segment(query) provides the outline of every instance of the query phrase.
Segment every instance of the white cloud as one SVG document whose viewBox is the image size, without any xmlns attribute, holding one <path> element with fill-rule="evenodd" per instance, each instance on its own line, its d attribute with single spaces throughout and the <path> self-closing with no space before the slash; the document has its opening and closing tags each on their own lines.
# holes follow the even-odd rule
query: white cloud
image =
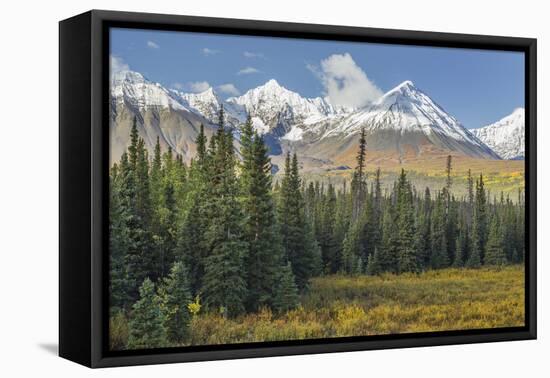
<svg viewBox="0 0 550 378">
<path fill-rule="evenodd" d="M 186 82 L 188 83 L 175 82 L 170 85 L 171 88 L 176 90 L 185 92 L 198 93 L 203 92 L 210 88 L 212 86 L 206 81 L 196 81 L 194 82 Z"/>
<path fill-rule="evenodd" d="M 176 82 L 171 85 L 171 86 L 173 89 L 182 90 L 185 88 L 185 85 L 181 83 L 177 82 Z"/>
<path fill-rule="evenodd" d="M 124 62 L 122 58 L 112 55 L 110 55 L 110 69 L 111 75 L 115 74 L 122 71 L 126 71 L 129 70 L 129 65 Z"/>
<path fill-rule="evenodd" d="M 203 55 L 208 56 L 209 56 L 215 55 L 221 52 L 218 50 L 208 48 L 204 47 L 206 48 L 202 48 L 201 51 Z"/>
<path fill-rule="evenodd" d="M 220 92 L 233 96 L 237 96 L 241 93 L 240 92 L 233 84 L 229 83 L 226 84 L 218 85 L 217 90 Z"/>
<path fill-rule="evenodd" d="M 323 76 L 318 66 L 314 64 L 308 63 L 306 63 L 306 68 L 311 72 L 319 79 L 322 80 L 323 78 Z"/>
<path fill-rule="evenodd" d="M 379 98 L 383 93 L 367 76 L 365 72 L 358 66 L 349 53 L 343 54 L 334 54 L 321 61 L 320 68 L 316 66 L 308 64 L 306 66 L 309 70 L 321 80 L 325 88 L 325 93 L 334 105 L 353 107 L 362 107 Z"/>
<path fill-rule="evenodd" d="M 211 87 L 209 83 L 205 81 L 198 81 L 196 82 L 192 82 L 188 83 L 186 87 L 192 92 L 198 93 L 203 92 L 210 88 Z"/>
<path fill-rule="evenodd" d="M 147 41 L 147 47 L 154 49 L 158 49 L 161 47 L 158 44 L 152 41 Z"/>
<path fill-rule="evenodd" d="M 243 54 L 245 58 L 259 58 L 264 59 L 265 57 L 263 53 L 253 52 L 245 51 Z"/>
<path fill-rule="evenodd" d="M 237 75 L 241 75 L 250 74 L 258 73 L 261 72 L 257 69 L 253 67 L 245 67 L 237 72 Z"/>
</svg>

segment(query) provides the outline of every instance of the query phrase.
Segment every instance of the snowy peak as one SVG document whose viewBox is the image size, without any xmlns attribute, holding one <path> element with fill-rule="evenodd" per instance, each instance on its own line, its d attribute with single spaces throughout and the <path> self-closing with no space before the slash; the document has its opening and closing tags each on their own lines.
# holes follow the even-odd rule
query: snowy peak
<svg viewBox="0 0 550 378">
<path fill-rule="evenodd" d="M 124 82 L 136 84 L 139 83 L 144 83 L 149 82 L 143 75 L 137 72 L 133 71 L 125 70 L 113 73 L 111 77 L 112 84 L 113 86 L 122 85 Z"/>
<path fill-rule="evenodd" d="M 269 79 L 262 87 L 268 90 L 276 90 L 274 91 L 281 90 L 285 90 L 286 92 L 286 88 L 285 88 L 278 83 L 275 79 Z"/>
<path fill-rule="evenodd" d="M 244 122 L 246 118 L 246 114 L 243 108 L 236 104 L 228 103 L 223 101 L 212 87 L 210 87 L 206 90 L 199 93 L 185 93 L 174 90 L 172 91 L 182 104 L 188 108 L 193 112 L 205 118 L 210 122 L 214 124 L 218 122 L 218 114 L 222 105 L 224 106 L 225 114 L 225 122 L 230 125 L 235 127 Z"/>
<path fill-rule="evenodd" d="M 187 110 L 185 106 L 180 103 L 173 95 L 173 94 L 161 85 L 148 80 L 141 74 L 137 72 L 128 70 L 115 73 L 111 76 L 111 100 L 117 103 L 126 103 L 132 107 L 141 110 L 151 107 L 164 108 L 171 108 L 181 110 Z"/>
<path fill-rule="evenodd" d="M 417 90 L 412 81 L 406 80 L 394 88 L 390 90 L 381 97 L 388 97 L 396 95 L 406 95 L 411 94 L 417 91 Z"/>
<path fill-rule="evenodd" d="M 275 79 L 271 79 L 264 84 L 255 88 L 251 89 L 241 96 L 229 98 L 228 101 L 233 103 L 237 103 L 248 107 L 249 108 L 254 109 L 259 107 L 263 104 L 267 104 L 271 106 L 275 106 L 275 103 L 281 103 L 296 104 L 304 101 L 307 99 L 302 98 L 298 93 L 291 91 L 280 85 Z"/>
<path fill-rule="evenodd" d="M 358 134 L 364 128 L 369 135 L 395 135 L 394 143 L 400 150 L 406 145 L 418 148 L 420 143 L 430 143 L 442 149 L 459 152 L 475 157 L 499 159 L 497 155 L 427 95 L 419 89 L 410 81 L 405 81 L 389 91 L 372 104 L 347 116 L 334 127 L 327 131 L 324 137 L 342 136 L 347 137 Z M 376 143 L 384 145 L 383 136 Z"/>
<path fill-rule="evenodd" d="M 175 91 L 173 91 L 177 97 L 189 105 L 189 107 L 205 116 L 210 116 L 212 112 L 216 113 L 220 107 L 221 101 L 212 88 L 211 87 L 206 90 L 202 92 L 198 93 L 186 93 Z"/>
<path fill-rule="evenodd" d="M 297 93 L 286 88 L 280 84 L 275 79 L 271 79 L 261 86 L 251 89 L 241 96 L 229 98 L 227 103 L 238 105 L 251 115 L 255 124 L 255 127 L 260 133 L 275 132 L 279 137 L 290 131 L 292 125 L 322 119 L 337 113 L 335 109 L 325 98 L 306 98 Z"/>
<path fill-rule="evenodd" d="M 524 108 L 517 108 L 509 115 L 494 123 L 478 129 L 471 130 L 476 136 L 494 150 L 498 155 L 504 159 L 520 159 L 524 158 L 525 140 L 525 113 Z"/>
<path fill-rule="evenodd" d="M 241 96 L 224 99 L 211 87 L 201 93 L 186 93 L 164 87 L 145 78 L 142 74 L 132 71 L 120 71 L 111 76 L 111 99 L 114 110 L 119 103 L 130 107 L 132 111 L 142 112 L 148 109 L 174 109 L 181 117 L 205 124 L 216 125 L 220 106 L 224 106 L 226 124 L 237 129 L 246 119 L 247 115 L 251 116 L 254 128 L 261 134 L 267 134 L 273 146 L 286 142 L 303 144 L 315 149 L 314 144 L 328 138 L 335 138 L 340 141 L 348 141 L 363 129 L 370 135 L 369 145 L 374 148 L 403 150 L 411 147 L 419 152 L 423 144 L 430 144 L 444 150 L 459 152 L 477 158 L 513 158 L 523 155 L 524 135 L 524 109 L 517 109 L 509 116 L 494 124 L 472 132 L 465 128 L 425 93 L 408 80 L 403 82 L 387 92 L 377 100 L 364 108 L 356 109 L 333 106 L 327 97 L 307 98 L 286 88 L 273 78 L 262 85 L 249 90 Z M 507 139 L 514 139 L 512 145 Z M 273 151 L 281 150 L 275 147 Z"/>
</svg>

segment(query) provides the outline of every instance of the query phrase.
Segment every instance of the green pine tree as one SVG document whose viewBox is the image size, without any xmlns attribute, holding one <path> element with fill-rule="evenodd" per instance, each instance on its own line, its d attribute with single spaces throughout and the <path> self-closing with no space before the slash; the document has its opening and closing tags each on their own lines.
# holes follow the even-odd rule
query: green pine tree
<svg viewBox="0 0 550 378">
<path fill-rule="evenodd" d="M 139 298 L 139 286 L 155 269 L 156 260 L 153 251 L 153 246 L 149 221 L 151 213 L 150 200 L 148 188 L 148 165 L 144 148 L 143 141 L 138 135 L 136 119 L 131 130 L 131 142 L 127 150 L 122 156 L 118 172 L 118 191 L 121 204 L 125 208 L 124 221 L 127 232 L 124 242 L 125 253 L 123 258 L 126 271 L 127 294 L 131 303 Z M 142 189 L 148 198 L 143 195 Z"/>
<path fill-rule="evenodd" d="M 417 223 L 418 224 L 415 243 L 418 254 L 419 267 L 423 270 L 427 269 L 430 265 L 430 261 L 432 254 L 432 238 L 431 231 L 432 203 L 430 189 L 426 187 L 424 195 L 419 211 Z"/>
<path fill-rule="evenodd" d="M 352 221 L 356 220 L 361 216 L 366 195 L 367 187 L 365 170 L 366 158 L 366 137 L 365 130 L 363 127 L 360 134 L 359 145 L 356 159 L 357 163 L 352 179 L 351 185 L 352 199 Z"/>
<path fill-rule="evenodd" d="M 118 165 L 114 164 L 110 172 L 109 229 L 110 285 L 109 290 L 110 296 L 109 301 L 111 309 L 118 308 L 124 309 L 129 307 L 131 300 L 128 295 L 128 278 L 127 268 L 125 262 L 125 256 L 130 246 L 130 229 L 128 228 L 129 210 L 122 192 L 122 179 Z M 125 153 L 122 158 L 127 162 L 127 156 Z"/>
<path fill-rule="evenodd" d="M 377 275 L 381 273 L 382 272 L 382 268 L 380 262 L 380 253 L 378 248 L 375 248 L 375 249 L 374 253 L 368 256 L 366 271 L 367 274 L 371 276 Z"/>
<path fill-rule="evenodd" d="M 380 258 L 379 260 L 382 272 L 398 273 L 398 253 L 400 245 L 399 246 L 398 229 L 396 219 L 393 208 L 389 200 L 384 209 L 382 232 L 382 247 L 380 253 Z"/>
<path fill-rule="evenodd" d="M 210 181 L 207 171 L 211 168 L 208 159 L 210 155 L 206 149 L 207 140 L 204 134 L 204 128 L 201 123 L 200 130 L 196 140 L 197 148 L 197 154 L 196 159 L 192 161 L 187 180 L 189 188 L 187 195 L 187 211 L 183 218 L 181 227 L 178 234 L 177 247 L 175 254 L 179 260 L 183 261 L 189 272 L 189 278 L 192 295 L 197 295 L 202 287 L 203 281 L 205 260 L 208 254 L 209 248 L 206 233 L 208 226 L 208 219 L 207 206 L 210 200 L 209 196 L 211 191 L 207 190 Z"/>
<path fill-rule="evenodd" d="M 432 255 L 430 264 L 432 268 L 437 269 L 448 267 L 450 263 L 447 248 L 446 232 L 445 209 L 445 202 L 444 193 L 438 193 L 432 217 L 431 226 L 432 224 Z"/>
<path fill-rule="evenodd" d="M 278 212 L 278 219 L 285 257 L 290 262 L 294 273 L 297 286 L 301 290 L 305 289 L 308 285 L 309 279 L 314 273 L 316 269 L 315 266 L 316 254 L 318 250 L 312 231 L 311 227 L 307 222 L 305 216 L 305 206 L 301 190 L 301 179 L 299 175 L 298 161 L 295 153 L 291 159 L 290 153 L 287 153 L 285 164 L 285 170 L 280 190 Z"/>
<path fill-rule="evenodd" d="M 347 232 L 343 242 L 342 257 L 342 270 L 347 273 L 354 274 L 362 271 L 363 257 L 366 256 L 365 249 L 366 237 L 365 239 L 367 218 L 365 214 L 364 214 L 350 225 L 348 232 Z"/>
<path fill-rule="evenodd" d="M 177 262 L 171 267 L 169 276 L 164 278 L 162 285 L 159 290 L 159 295 L 161 299 L 161 308 L 163 315 L 163 325 L 166 331 L 168 341 L 173 345 L 179 345 L 184 342 L 188 334 L 188 330 L 190 319 L 190 314 L 188 308 L 188 304 L 192 302 L 187 271 L 183 263 Z"/>
<path fill-rule="evenodd" d="M 199 133 L 195 141 L 196 142 L 197 150 L 197 162 L 201 167 L 201 168 L 205 167 L 207 156 L 207 139 L 204 132 L 204 127 L 202 123 L 200 126 Z"/>
<path fill-rule="evenodd" d="M 484 257 L 488 231 L 487 208 L 487 195 L 484 186 L 483 175 L 480 175 L 479 179 L 476 180 L 475 201 L 474 205 L 473 220 L 472 247 L 479 254 L 481 263 L 484 263 Z"/>
<path fill-rule="evenodd" d="M 409 272 L 419 272 L 418 257 L 415 242 L 415 236 L 416 232 L 415 227 L 414 210 L 411 185 L 407 179 L 405 171 L 402 169 L 401 173 L 398 180 L 397 191 L 397 222 L 399 243 L 398 258 L 398 273 Z"/>
<path fill-rule="evenodd" d="M 140 299 L 133 305 L 129 323 L 129 330 L 128 349 L 160 348 L 166 345 L 166 333 L 163 323 L 164 319 L 161 310 L 160 299 L 155 292 L 155 287 L 152 281 L 147 278 L 143 282 L 139 289 Z"/>
<path fill-rule="evenodd" d="M 336 233 L 336 207 L 337 203 L 335 190 L 333 185 L 329 184 L 327 192 L 320 204 L 321 208 L 319 223 L 319 232 L 317 240 L 318 240 L 323 262 L 323 265 L 328 273 L 336 273 L 340 267 L 340 260 L 337 236 Z"/>
<path fill-rule="evenodd" d="M 277 284 L 276 282 L 273 303 L 273 307 L 276 312 L 280 314 L 293 309 L 297 307 L 299 303 L 298 289 L 294 279 L 293 272 L 290 261 L 287 264 L 282 266 L 279 270 L 279 276 Z"/>
<path fill-rule="evenodd" d="M 252 311 L 256 311 L 264 306 L 270 306 L 272 302 L 274 286 L 277 279 L 277 271 L 282 259 L 282 244 L 279 234 L 274 203 L 272 197 L 271 162 L 268 154 L 268 150 L 261 136 L 252 132 L 252 125 L 249 118 L 243 130 L 248 142 L 242 144 L 241 154 L 243 158 L 241 179 L 242 199 L 245 221 L 245 237 L 248 244 L 245 260 L 245 265 L 247 273 L 247 285 L 248 289 L 247 308 Z"/>
<path fill-rule="evenodd" d="M 455 267 L 459 268 L 464 266 L 465 264 L 466 246 L 466 239 L 465 234 L 466 230 L 461 230 L 459 233 L 457 238 L 455 242 L 456 246 L 455 247 L 455 255 L 453 263 L 453 267 Z"/>
<path fill-rule="evenodd" d="M 232 134 L 230 130 L 226 130 L 223 123 L 223 106 L 218 114 L 220 122 L 215 138 L 215 150 L 210 152 L 212 161 L 209 175 L 207 214 L 208 223 L 206 234 L 208 249 L 207 255 L 204 261 L 204 274 L 202 288 L 205 304 L 211 309 L 217 309 L 225 316 L 236 316 L 244 311 L 244 303 L 247 296 L 246 280 L 244 268 L 244 261 L 248 246 L 246 242 L 244 231 L 244 218 L 239 200 L 239 188 L 235 172 L 235 160 Z"/>
<path fill-rule="evenodd" d="M 497 215 L 494 215 L 490 224 L 489 233 L 486 247 L 486 251 L 484 263 L 486 265 L 503 265 L 507 264 L 506 256 L 502 240 L 501 225 Z"/>
</svg>

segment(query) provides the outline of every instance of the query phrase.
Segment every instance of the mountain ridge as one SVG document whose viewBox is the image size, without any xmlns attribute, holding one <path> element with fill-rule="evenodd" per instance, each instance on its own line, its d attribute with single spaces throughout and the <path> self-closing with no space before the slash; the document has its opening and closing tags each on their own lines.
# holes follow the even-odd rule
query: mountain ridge
<svg viewBox="0 0 550 378">
<path fill-rule="evenodd" d="M 512 113 L 493 123 L 471 131 L 481 140 L 489 146 L 503 159 L 523 159 L 525 154 L 525 112 L 524 108 L 520 107 L 515 109 Z"/>
<path fill-rule="evenodd" d="M 366 131 L 369 149 L 389 151 L 401 160 L 405 152 L 418 155 L 427 154 L 434 150 L 484 159 L 501 159 L 496 153 L 427 95 L 415 86 L 412 81 L 407 80 L 388 91 L 377 100 L 359 109 L 336 107 L 330 104 L 329 98 L 306 98 L 286 88 L 273 79 L 238 96 L 230 97 L 224 101 L 212 87 L 200 93 L 188 93 L 166 88 L 133 71 L 125 71 L 113 75 L 111 79 L 111 131 L 115 141 L 111 160 L 116 160 L 121 151 L 131 115 L 135 116 L 148 147 L 158 138 L 163 146 L 171 148 L 188 160 L 192 157 L 194 141 L 199 125 L 203 124 L 208 135 L 215 130 L 219 108 L 224 105 L 226 126 L 233 128 L 238 140 L 240 127 L 249 113 L 255 129 L 268 143 L 272 155 L 279 155 L 286 151 L 295 151 L 308 155 L 311 159 L 338 164 L 341 155 L 354 145 L 353 141 L 362 128 Z M 126 119 L 119 118 L 124 112 Z"/>
</svg>

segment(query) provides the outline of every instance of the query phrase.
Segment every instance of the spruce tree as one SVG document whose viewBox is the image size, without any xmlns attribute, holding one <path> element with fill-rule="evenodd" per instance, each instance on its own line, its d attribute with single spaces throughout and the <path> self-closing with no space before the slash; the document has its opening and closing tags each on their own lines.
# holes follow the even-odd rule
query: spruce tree
<svg viewBox="0 0 550 378">
<path fill-rule="evenodd" d="M 307 287 L 309 279 L 312 275 L 314 271 L 316 247 L 316 243 L 312 233 L 311 226 L 307 224 L 305 217 L 305 208 L 301 190 L 301 180 L 299 174 L 298 161 L 295 153 L 291 159 L 290 153 L 287 153 L 285 164 L 285 172 L 282 180 L 280 192 L 280 205 L 278 208 L 278 219 L 284 251 L 285 258 L 290 261 L 295 277 L 298 288 L 302 290 Z"/>
<path fill-rule="evenodd" d="M 162 164 L 161 153 L 160 140 L 157 135 L 156 143 L 154 148 L 153 159 L 151 166 L 150 172 L 151 188 L 152 204 L 155 209 L 159 209 L 162 205 L 162 188 L 163 184 L 162 169 Z"/>
<path fill-rule="evenodd" d="M 210 193 L 207 189 L 210 181 L 208 171 L 210 168 L 208 160 L 209 155 L 206 149 L 207 140 L 204 134 L 204 128 L 202 124 L 196 140 L 197 148 L 197 155 L 189 170 L 189 182 L 190 190 L 187 196 L 189 198 L 188 210 L 178 234 L 178 238 L 176 256 L 188 266 L 190 286 L 193 295 L 197 295 L 202 287 L 204 272 L 204 264 L 209 251 L 206 235 L 208 224 L 208 220 L 207 205 L 210 201 L 209 197 Z"/>
<path fill-rule="evenodd" d="M 244 311 L 244 302 L 247 295 L 244 267 L 243 261 L 248 247 L 244 235 L 244 218 L 238 197 L 239 189 L 235 171 L 235 161 L 232 132 L 225 129 L 223 122 L 223 106 L 219 113 L 219 124 L 215 139 L 215 150 L 211 152 L 212 159 L 209 174 L 210 183 L 207 187 L 208 191 L 207 215 L 208 223 L 206 234 L 208 249 L 207 256 L 204 261 L 205 268 L 202 287 L 205 303 L 209 308 L 219 310 L 223 316 L 236 316 Z"/>
<path fill-rule="evenodd" d="M 365 172 L 366 156 L 366 139 L 365 130 L 363 127 L 360 134 L 359 145 L 356 159 L 357 163 L 353 176 L 351 185 L 352 199 L 352 222 L 358 219 L 362 213 L 364 203 L 366 195 L 366 176 Z"/>
<path fill-rule="evenodd" d="M 384 211 L 382 231 L 382 246 L 379 260 L 382 272 L 398 273 L 398 254 L 400 245 L 399 244 L 398 229 L 391 201 L 387 201 Z"/>
<path fill-rule="evenodd" d="M 351 224 L 343 242 L 342 257 L 342 270 L 347 273 L 352 274 L 362 271 L 363 267 L 362 265 L 364 260 L 365 252 L 365 234 L 367 219 L 365 213 L 361 217 Z"/>
<path fill-rule="evenodd" d="M 177 208 L 173 181 L 169 180 L 164 183 L 161 207 L 159 210 L 160 226 L 157 244 L 159 255 L 157 276 L 162 277 L 169 273 L 168 272 L 175 260 L 177 239 Z"/>
<path fill-rule="evenodd" d="M 461 230 L 459 233 L 455 243 L 455 254 L 453 263 L 453 267 L 455 267 L 459 268 L 464 266 L 465 264 L 466 243 L 466 239 L 465 234 L 466 230 Z"/>
<path fill-rule="evenodd" d="M 471 169 L 468 169 L 467 180 L 467 204 L 468 202 L 467 211 L 467 224 L 469 228 L 473 223 L 474 201 L 475 196 L 474 195 L 474 182 L 473 177 L 471 173 Z"/>
<path fill-rule="evenodd" d="M 119 172 L 119 188 L 120 198 L 126 210 L 124 220 L 127 230 L 124 260 L 127 276 L 127 292 L 129 297 L 133 302 L 139 298 L 139 286 L 155 269 L 155 257 L 153 253 L 149 219 L 151 209 L 148 201 L 140 191 L 145 190 L 145 195 L 149 196 L 147 174 L 148 167 L 142 139 L 138 137 L 137 126 L 134 118 L 131 134 L 131 142 L 127 150 L 121 157 Z"/>
<path fill-rule="evenodd" d="M 476 268 L 480 267 L 481 263 L 481 250 L 479 241 L 479 237 L 477 235 L 478 229 L 474 223 L 472 231 L 471 246 L 469 255 L 466 261 L 465 266 L 469 268 Z"/>
<path fill-rule="evenodd" d="M 319 232 L 317 240 L 318 240 L 321 251 L 323 263 L 325 270 L 329 273 L 336 273 L 340 267 L 340 260 L 338 244 L 335 227 L 336 227 L 336 196 L 334 188 L 332 184 L 329 184 L 327 193 L 320 204 L 321 206 L 321 210 L 319 222 Z"/>
<path fill-rule="evenodd" d="M 293 309 L 297 307 L 299 303 L 298 289 L 295 282 L 292 268 L 290 262 L 289 262 L 279 268 L 278 279 L 275 285 L 275 289 L 273 301 L 273 307 L 276 312 L 280 314 Z"/>
<path fill-rule="evenodd" d="M 270 306 L 272 302 L 274 286 L 277 279 L 277 272 L 282 260 L 282 245 L 276 220 L 276 214 L 271 189 L 272 185 L 271 172 L 271 162 L 268 156 L 268 150 L 262 137 L 250 131 L 252 126 L 249 118 L 242 134 L 251 134 L 250 139 L 242 145 L 241 154 L 243 158 L 241 180 L 243 209 L 245 218 L 245 236 L 248 246 L 245 261 L 245 265 L 247 273 L 247 285 L 248 289 L 247 308 L 252 311 L 256 311 L 263 306 Z"/>
<path fill-rule="evenodd" d="M 127 268 L 125 262 L 125 257 L 130 245 L 130 232 L 127 221 L 129 216 L 129 210 L 122 192 L 122 179 L 118 165 L 114 164 L 110 172 L 109 207 L 109 229 L 110 285 L 109 290 L 110 296 L 109 301 L 111 309 L 116 308 L 124 308 L 129 307 L 130 298 L 128 296 L 128 285 Z M 127 163 L 127 156 L 125 152 L 123 159 Z"/>
<path fill-rule="evenodd" d="M 399 244 L 398 261 L 398 272 L 419 272 L 417 249 L 415 247 L 415 226 L 414 211 L 411 186 L 407 179 L 405 171 L 402 169 L 398 182 L 397 203 L 397 220 Z"/>
<path fill-rule="evenodd" d="M 205 201 L 207 196 L 201 191 L 195 193 L 192 203 L 179 233 L 176 256 L 189 267 L 189 278 L 191 290 L 194 295 L 198 294 L 203 282 L 205 259 L 208 253 L 208 244 L 206 238 L 206 232 L 208 224 L 206 217 Z"/>
<path fill-rule="evenodd" d="M 484 262 L 485 247 L 488 233 L 487 226 L 487 195 L 484 188 L 483 176 L 480 174 L 479 178 L 476 182 L 475 200 L 473 218 L 472 248 L 476 249 L 482 263 Z"/>
<path fill-rule="evenodd" d="M 146 278 L 143 282 L 139 289 L 140 297 L 138 301 L 133 305 L 132 310 L 130 314 L 129 329 L 128 349 L 159 348 L 165 346 L 166 342 L 166 334 L 164 326 L 164 321 L 161 309 L 160 299 L 155 292 L 155 286 L 152 281 Z"/>
<path fill-rule="evenodd" d="M 197 162 L 200 166 L 202 168 L 206 167 L 205 166 L 207 155 L 207 139 L 204 132 L 204 126 L 201 122 L 200 126 L 199 133 L 195 141 L 197 148 L 197 157 L 196 155 Z"/>
<path fill-rule="evenodd" d="M 336 201 L 336 212 L 334 228 L 334 237 L 336 245 L 336 265 L 338 271 L 343 270 L 344 242 L 347 233 L 350 226 L 351 214 L 351 197 L 347 189 L 346 182 L 344 182 Z"/>
<path fill-rule="evenodd" d="M 129 165 L 133 168 L 137 167 L 138 155 L 138 150 L 139 134 L 137 128 L 137 119 L 134 115 L 132 122 L 132 126 L 130 132 L 130 143 L 128 147 L 128 159 Z"/>
<path fill-rule="evenodd" d="M 449 263 L 450 262 L 454 261 L 455 255 L 457 232 L 458 234 L 458 206 L 457 202 L 452 194 L 449 194 L 447 201 L 448 201 L 445 219 L 446 228 L 446 233 L 445 237 L 447 242 L 447 251 Z"/>
<path fill-rule="evenodd" d="M 507 261 L 511 263 L 518 263 L 520 253 L 517 249 L 518 244 L 517 241 L 517 235 L 516 231 L 517 227 L 516 222 L 517 220 L 516 211 L 511 201 L 508 197 L 502 207 L 502 219 L 501 230 L 503 247 L 505 251 Z"/>
<path fill-rule="evenodd" d="M 451 194 L 452 180 L 452 156 L 448 154 L 446 162 L 446 172 L 445 170 L 446 175 L 446 179 L 445 186 L 446 190 L 449 195 Z"/>
<path fill-rule="evenodd" d="M 378 248 L 375 248 L 375 249 L 374 253 L 368 256 L 366 271 L 367 274 L 371 276 L 377 275 L 381 273 L 382 272 L 382 268 L 380 262 L 380 253 Z"/>
<path fill-rule="evenodd" d="M 419 267 L 423 270 L 427 269 L 430 265 L 430 261 L 432 254 L 432 235 L 431 233 L 432 229 L 431 224 L 432 210 L 431 212 L 432 204 L 430 189 L 426 187 L 424 195 L 419 211 L 417 223 L 418 224 L 415 243 L 418 255 Z"/>
<path fill-rule="evenodd" d="M 437 197 L 431 223 L 432 227 L 432 255 L 430 264 L 432 268 L 437 269 L 448 267 L 450 263 L 447 248 L 446 232 L 445 211 L 445 204 L 444 193 L 439 193 Z"/>
<path fill-rule="evenodd" d="M 159 295 L 161 299 L 161 306 L 163 317 L 163 325 L 166 331 L 168 341 L 174 345 L 179 345 L 184 342 L 187 335 L 190 319 L 188 305 L 192 300 L 189 284 L 187 270 L 183 263 L 177 262 L 171 267 L 169 276 L 164 279 L 159 291 Z"/>
<path fill-rule="evenodd" d="M 490 225 L 488 238 L 486 247 L 486 251 L 484 263 L 486 265 L 505 265 L 507 262 L 506 256 L 502 242 L 501 225 L 497 215 L 493 215 Z"/>
</svg>

